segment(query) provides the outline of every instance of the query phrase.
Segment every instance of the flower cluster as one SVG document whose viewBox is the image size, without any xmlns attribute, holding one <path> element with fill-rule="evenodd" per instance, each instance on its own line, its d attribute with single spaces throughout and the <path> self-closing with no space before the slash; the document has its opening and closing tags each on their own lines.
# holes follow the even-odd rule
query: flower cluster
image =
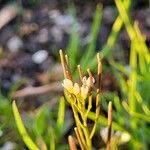
<svg viewBox="0 0 150 150">
<path fill-rule="evenodd" d="M 102 65 L 100 60 L 100 56 L 101 55 L 97 54 L 97 61 L 98 62 L 96 78 L 94 80 L 92 73 L 88 67 L 87 72 L 88 78 L 84 76 L 81 68 L 79 64 L 78 67 L 77 65 L 80 82 L 80 84 L 73 82 L 73 79 L 69 62 L 68 57 L 68 56 L 64 54 L 62 50 L 60 50 L 60 55 L 62 67 L 64 75 L 64 79 L 62 84 L 65 90 L 65 93 L 66 99 L 69 103 L 72 109 L 76 125 L 75 129 L 75 133 L 80 146 L 82 150 L 92 150 L 92 137 L 93 137 L 96 130 L 98 119 L 100 112 L 100 97 L 101 85 Z M 88 116 L 93 106 L 93 102 L 92 104 L 94 97 L 95 99 L 95 110 L 94 121 L 93 125 L 89 130 L 88 117 Z M 93 92 L 97 93 L 95 94 L 97 95 L 93 96 Z M 109 131 L 110 131 L 111 125 L 110 123 L 109 127 Z M 94 86 L 95 80 L 96 79 L 96 83 Z"/>
<path fill-rule="evenodd" d="M 87 98 L 90 87 L 92 87 L 93 83 L 94 85 L 95 80 L 92 76 L 92 84 L 91 81 L 90 77 L 86 78 L 87 77 L 83 77 L 82 82 L 82 86 L 80 87 L 78 83 L 74 83 L 70 80 L 69 79 L 65 79 L 63 80 L 63 84 L 62 84 L 65 89 L 71 94 L 73 94 L 77 97 L 83 99 L 81 100 L 85 100 Z"/>
</svg>

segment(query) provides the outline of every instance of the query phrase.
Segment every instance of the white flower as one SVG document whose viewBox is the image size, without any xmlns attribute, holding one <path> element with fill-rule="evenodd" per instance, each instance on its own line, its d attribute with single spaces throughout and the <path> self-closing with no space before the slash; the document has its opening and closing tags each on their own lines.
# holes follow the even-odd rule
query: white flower
<svg viewBox="0 0 150 150">
<path fill-rule="evenodd" d="M 79 83 L 75 83 L 73 87 L 73 92 L 76 96 L 77 95 L 80 93 L 80 88 L 78 84 Z"/>
<path fill-rule="evenodd" d="M 63 86 L 68 92 L 77 96 L 80 92 L 80 88 L 78 84 L 79 83 L 74 83 L 74 86 L 72 81 L 68 79 L 64 79 L 63 82 L 62 86 L 63 84 Z"/>
<path fill-rule="evenodd" d="M 74 83 L 74 85 L 72 81 L 68 79 L 64 79 L 62 84 L 65 89 L 71 94 L 73 94 L 79 98 L 82 98 L 80 99 L 85 100 L 87 98 L 90 86 L 90 78 L 86 79 L 86 77 L 84 77 L 82 81 L 83 83 L 83 84 L 80 88 L 78 84 L 79 83 Z M 93 84 L 94 82 L 94 77 L 93 79 Z"/>
<path fill-rule="evenodd" d="M 92 85 L 91 85 L 90 81 L 90 77 L 89 76 L 87 80 L 86 76 L 84 76 L 82 80 L 82 82 L 84 86 L 88 86 L 88 87 L 92 86 L 95 82 L 95 80 L 92 76 Z"/>
<path fill-rule="evenodd" d="M 65 89 L 69 92 L 72 93 L 73 91 L 73 82 L 72 81 L 68 79 L 64 79 L 63 82 L 63 84 L 62 84 Z"/>
<path fill-rule="evenodd" d="M 81 90 L 81 97 L 84 101 L 87 97 L 89 89 L 88 86 L 82 85 Z"/>
<path fill-rule="evenodd" d="M 130 139 L 131 138 L 129 134 L 125 132 L 121 132 L 121 131 L 114 132 L 114 130 L 112 130 L 111 135 L 111 140 L 115 141 L 115 143 L 120 144 L 122 144 L 128 142 Z M 108 128 L 106 127 L 107 128 L 102 128 L 100 132 L 100 134 L 104 142 L 106 143 L 107 141 Z"/>
</svg>

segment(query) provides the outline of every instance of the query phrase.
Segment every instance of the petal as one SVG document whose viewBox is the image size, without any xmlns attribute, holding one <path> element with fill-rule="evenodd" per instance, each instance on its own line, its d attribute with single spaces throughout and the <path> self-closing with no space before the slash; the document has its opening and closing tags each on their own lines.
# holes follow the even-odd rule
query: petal
<svg viewBox="0 0 150 150">
<path fill-rule="evenodd" d="M 91 86 L 90 79 L 90 77 L 88 77 L 87 82 L 87 86 Z M 95 82 L 95 80 L 92 76 L 92 86 Z"/>
<path fill-rule="evenodd" d="M 83 85 L 86 85 L 87 84 L 87 80 L 85 75 L 82 80 Z"/>
<path fill-rule="evenodd" d="M 130 139 L 130 135 L 127 133 L 122 133 L 121 138 L 121 142 L 124 143 L 129 141 Z"/>
<path fill-rule="evenodd" d="M 73 88 L 73 92 L 75 95 L 79 94 L 80 90 L 80 88 L 78 84 L 79 83 L 75 83 Z"/>
<path fill-rule="evenodd" d="M 86 99 L 88 94 L 88 90 L 89 90 L 88 86 L 82 86 L 81 89 L 81 97 L 84 99 Z"/>
<path fill-rule="evenodd" d="M 73 82 L 72 81 L 68 79 L 64 79 L 63 82 L 63 84 L 62 84 L 64 87 L 65 88 L 68 90 L 68 89 L 72 89 L 73 87 Z"/>
</svg>

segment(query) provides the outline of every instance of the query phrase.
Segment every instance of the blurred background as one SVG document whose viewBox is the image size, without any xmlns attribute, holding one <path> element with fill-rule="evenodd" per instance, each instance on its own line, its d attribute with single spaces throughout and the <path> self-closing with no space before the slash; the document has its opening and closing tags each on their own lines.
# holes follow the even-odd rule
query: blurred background
<svg viewBox="0 0 150 150">
<path fill-rule="evenodd" d="M 144 43 L 147 48 L 140 47 L 140 42 L 136 41 L 136 46 L 144 50 L 150 47 L 150 0 L 139 0 L 133 1 L 127 0 L 120 0 L 127 11 L 127 20 L 122 20 L 114 27 L 115 22 L 122 13 L 118 9 L 114 0 L 74 0 L 70 1 L 64 0 L 0 0 L 0 150 L 20 150 L 27 149 L 20 136 L 16 127 L 11 107 L 11 102 L 14 98 L 18 105 L 24 123 L 30 135 L 38 145 L 51 145 L 50 138 L 55 134 L 56 149 L 68 149 L 67 139 L 68 135 L 73 133 L 73 128 L 74 124 L 70 107 L 66 103 L 64 129 L 58 135 L 58 131 L 54 130 L 57 117 L 59 99 L 63 94 L 63 90 L 61 83 L 63 79 L 63 75 L 60 63 L 59 54 L 59 49 L 63 49 L 67 53 L 69 57 L 74 78 L 77 80 L 76 66 L 80 63 L 84 73 L 89 66 L 94 74 L 96 68 L 95 57 L 97 52 L 102 53 L 102 58 L 104 71 L 102 81 L 103 98 L 104 102 L 102 104 L 103 108 L 102 113 L 105 118 L 107 115 L 107 104 L 109 100 L 119 99 L 119 102 L 128 99 L 128 87 L 124 88 L 130 78 L 131 64 L 131 51 L 132 39 L 128 30 L 128 20 L 134 29 L 134 22 L 136 19 L 138 28 L 142 34 Z M 135 90 L 138 90 L 139 94 L 137 99 L 143 99 L 142 103 L 136 105 L 146 105 L 147 115 L 145 112 L 140 118 L 137 114 L 137 120 L 142 118 L 146 114 L 145 124 L 139 133 L 136 133 L 136 127 L 131 129 L 126 120 L 132 116 L 125 111 L 123 113 L 115 114 L 114 119 L 118 124 L 131 133 L 134 138 L 124 143 L 119 149 L 130 149 L 135 148 L 147 149 L 150 147 L 150 143 L 147 138 L 150 133 L 150 112 L 149 110 L 150 96 L 149 92 L 150 88 L 148 73 L 150 72 L 149 65 L 149 61 L 144 61 L 148 70 L 142 72 L 144 66 L 142 64 L 136 72 L 140 74 L 141 80 L 137 81 Z M 94 138 L 100 141 L 93 140 L 94 149 L 101 149 L 105 144 L 98 130 Z M 138 58 L 137 64 L 149 55 L 149 50 L 142 59 Z M 139 113 L 142 113 L 144 110 L 138 108 Z M 129 117 L 123 117 L 124 114 Z M 117 111 L 116 105 L 114 108 Z"/>
</svg>

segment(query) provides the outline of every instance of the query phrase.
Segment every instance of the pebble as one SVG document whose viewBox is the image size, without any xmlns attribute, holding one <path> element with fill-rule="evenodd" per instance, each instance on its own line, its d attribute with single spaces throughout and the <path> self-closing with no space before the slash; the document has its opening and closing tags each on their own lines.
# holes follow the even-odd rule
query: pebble
<svg viewBox="0 0 150 150">
<path fill-rule="evenodd" d="M 15 144 L 11 142 L 7 142 L 2 146 L 4 147 L 0 147 L 0 150 L 14 150 L 15 146 Z"/>
<path fill-rule="evenodd" d="M 10 51 L 14 53 L 19 51 L 23 46 L 23 42 L 22 41 L 18 36 L 14 36 L 7 41 L 7 46 Z"/>
<path fill-rule="evenodd" d="M 49 12 L 49 17 L 55 24 L 57 26 L 62 29 L 66 32 L 69 32 L 70 31 L 70 27 L 73 23 L 73 17 L 71 15 L 61 14 L 60 11 L 56 10 L 53 10 Z"/>
<path fill-rule="evenodd" d="M 48 56 L 48 52 L 45 50 L 40 50 L 38 51 L 32 55 L 32 59 L 34 63 L 39 64 L 40 64 L 46 60 Z"/>
<path fill-rule="evenodd" d="M 43 44 L 47 42 L 48 42 L 48 30 L 45 28 L 41 29 L 39 32 L 38 39 L 39 43 Z"/>
<path fill-rule="evenodd" d="M 60 42 L 62 40 L 63 36 L 63 32 L 59 27 L 55 26 L 53 26 L 50 30 L 51 34 L 54 38 L 55 41 Z"/>
</svg>

